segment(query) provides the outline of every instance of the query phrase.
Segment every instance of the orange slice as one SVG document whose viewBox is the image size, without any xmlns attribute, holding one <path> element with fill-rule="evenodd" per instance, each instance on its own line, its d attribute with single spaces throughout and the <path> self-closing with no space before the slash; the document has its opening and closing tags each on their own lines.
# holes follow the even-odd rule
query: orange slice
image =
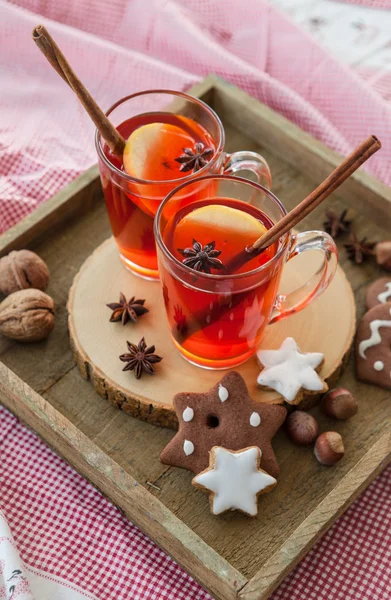
<svg viewBox="0 0 391 600">
<path fill-rule="evenodd" d="M 226 262 L 247 246 L 255 241 L 267 230 L 264 224 L 251 215 L 238 209 L 219 204 L 210 204 L 187 214 L 176 226 L 173 243 L 176 249 L 190 247 L 194 238 L 203 245 L 212 241 L 216 241 L 216 249 L 221 250 L 222 254 L 221 258 Z"/>
<path fill-rule="evenodd" d="M 178 225 L 178 228 L 183 227 L 190 227 L 196 230 L 200 227 L 203 231 L 208 228 L 211 232 L 218 230 L 224 231 L 228 234 L 242 235 L 248 237 L 254 236 L 258 237 L 266 231 L 265 225 L 246 212 L 227 206 L 220 204 L 211 204 L 206 206 L 199 208 L 187 214 Z"/>
<path fill-rule="evenodd" d="M 126 173 L 136 178 L 157 181 L 163 181 L 183 177 L 183 173 L 179 170 L 180 164 L 174 160 L 182 154 L 185 147 L 193 147 L 194 139 L 181 128 L 173 124 L 154 122 L 140 127 L 131 133 L 126 143 L 123 156 L 123 163 Z"/>
</svg>

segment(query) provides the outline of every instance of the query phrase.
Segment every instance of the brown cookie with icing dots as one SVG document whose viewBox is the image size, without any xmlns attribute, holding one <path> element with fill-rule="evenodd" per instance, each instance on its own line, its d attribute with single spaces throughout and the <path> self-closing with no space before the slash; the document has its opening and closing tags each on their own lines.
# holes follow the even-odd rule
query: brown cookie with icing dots
<svg viewBox="0 0 391 600">
<path fill-rule="evenodd" d="M 384 277 L 379 279 L 378 279 L 369 286 L 367 290 L 366 297 L 366 303 L 368 310 L 375 306 L 379 304 L 384 304 L 391 301 L 391 277 Z"/>
<path fill-rule="evenodd" d="M 247 386 L 239 373 L 233 371 L 227 374 L 212 389 L 205 393 L 179 393 L 174 398 L 174 406 L 179 420 L 179 430 L 159 456 L 162 463 L 187 469 L 197 474 L 209 467 L 209 451 L 215 446 L 221 446 L 235 451 L 252 446 L 260 448 L 262 455 L 262 469 L 274 477 L 278 476 L 279 468 L 270 441 L 285 420 L 287 410 L 281 405 L 268 405 L 253 401 L 248 392 Z"/>
<path fill-rule="evenodd" d="M 364 315 L 359 324 L 356 337 L 356 362 L 357 378 L 365 382 L 371 383 L 387 389 L 391 389 L 391 302 L 383 304 L 378 304 L 372 308 Z"/>
</svg>

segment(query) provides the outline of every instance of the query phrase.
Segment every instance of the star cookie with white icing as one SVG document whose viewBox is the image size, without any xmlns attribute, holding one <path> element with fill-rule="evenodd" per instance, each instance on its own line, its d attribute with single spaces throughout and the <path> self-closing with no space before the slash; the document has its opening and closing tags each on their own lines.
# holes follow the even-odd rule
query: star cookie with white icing
<svg viewBox="0 0 391 600">
<path fill-rule="evenodd" d="M 192 479 L 192 484 L 210 495 L 211 510 L 214 515 L 218 515 L 227 511 L 238 510 L 250 516 L 256 516 L 258 511 L 258 499 L 259 495 L 270 492 L 277 483 L 276 479 L 260 468 L 261 452 L 258 447 L 253 446 L 236 451 L 228 450 L 223 447 L 213 447 L 210 452 L 210 466 Z"/>
<path fill-rule="evenodd" d="M 203 393 L 179 393 L 174 398 L 174 406 L 179 420 L 179 429 L 175 436 L 161 453 L 160 460 L 165 464 L 187 469 L 197 474 L 209 466 L 209 453 L 214 446 L 221 446 L 235 451 L 255 445 L 262 450 L 262 468 L 275 478 L 278 474 L 279 468 L 271 444 L 272 438 L 285 420 L 287 410 L 283 406 L 263 404 L 252 400 L 248 392 L 247 386 L 239 373 L 233 371 L 226 374 L 210 391 Z"/>
<path fill-rule="evenodd" d="M 321 368 L 324 360 L 323 354 L 312 352 L 303 353 L 299 349 L 296 342 L 293 338 L 287 337 L 278 350 L 257 350 L 257 357 L 263 368 L 256 381 L 260 387 L 277 391 L 289 404 L 296 405 L 300 403 L 304 396 L 304 389 L 308 393 L 314 393 L 327 392 L 328 386 L 318 374 L 318 372 Z"/>
<path fill-rule="evenodd" d="M 391 389 L 391 302 L 378 304 L 369 310 L 362 318 L 357 329 L 356 340 L 356 367 L 358 379 L 365 382 L 374 384 L 387 389 Z"/>
</svg>

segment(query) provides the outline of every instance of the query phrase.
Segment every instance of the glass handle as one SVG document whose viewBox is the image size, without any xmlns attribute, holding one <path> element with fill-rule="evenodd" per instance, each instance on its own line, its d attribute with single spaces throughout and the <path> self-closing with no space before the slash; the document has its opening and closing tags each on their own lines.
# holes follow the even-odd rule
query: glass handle
<svg viewBox="0 0 391 600">
<path fill-rule="evenodd" d="M 252 171 L 256 176 L 258 183 L 269 189 L 271 188 L 272 181 L 270 169 L 265 159 L 258 153 L 250 151 L 240 151 L 230 154 L 225 154 L 225 161 L 223 169 L 224 174 L 230 175 L 231 174 L 237 174 L 241 171 Z"/>
<path fill-rule="evenodd" d="M 274 323 L 303 309 L 326 289 L 331 282 L 335 274 L 338 262 L 338 252 L 335 244 L 332 238 L 327 233 L 320 231 L 309 231 L 301 233 L 292 236 L 291 243 L 287 260 L 290 260 L 305 251 L 321 251 L 324 256 L 322 264 L 306 283 L 295 290 L 285 295 L 278 295 L 276 299 L 270 321 L 270 323 Z"/>
</svg>

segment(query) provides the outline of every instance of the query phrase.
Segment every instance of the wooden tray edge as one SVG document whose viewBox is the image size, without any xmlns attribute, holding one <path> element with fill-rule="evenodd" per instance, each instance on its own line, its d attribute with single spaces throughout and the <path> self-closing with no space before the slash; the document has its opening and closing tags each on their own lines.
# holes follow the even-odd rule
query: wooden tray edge
<svg viewBox="0 0 391 600">
<path fill-rule="evenodd" d="M 240 600 L 266 600 L 278 586 L 284 578 L 300 561 L 337 518 L 350 506 L 359 495 L 391 461 L 391 427 L 370 449 L 362 458 L 346 475 L 301 524 L 279 549 L 248 582 L 237 595 Z"/>
<path fill-rule="evenodd" d="M 95 165 L 40 206 L 18 224 L 0 236 L 0 257 L 12 250 L 25 247 L 41 237 L 49 227 L 58 225 L 75 216 L 88 211 L 91 206 L 101 198 L 99 176 Z M 300 546 L 300 539 L 295 535 L 312 516 L 317 513 L 322 502 L 301 525 L 282 548 L 291 540 L 297 539 L 298 548 L 290 557 L 294 562 L 286 567 L 281 549 L 276 553 L 269 560 L 249 582 L 206 544 L 206 549 L 216 555 L 221 568 L 216 574 L 214 569 L 211 576 L 213 586 L 209 582 L 209 576 L 205 576 L 201 564 L 198 580 L 219 598 L 226 600 L 237 597 L 243 600 L 265 600 L 291 569 L 296 565 L 309 549 L 313 543 L 311 539 Z M 64 424 L 67 420 L 48 403 L 8 369 L 0 362 L 0 397 L 4 405 L 57 449 L 56 441 L 57 431 L 56 426 L 57 418 L 51 423 L 50 419 L 41 424 L 44 414 L 59 416 Z M 352 206 L 355 190 L 359 187 L 361 197 L 367 192 L 373 197 L 379 196 L 384 210 L 378 220 L 383 227 L 390 219 L 390 210 L 391 192 L 384 184 L 365 173 L 354 174 L 352 188 L 345 194 L 345 190 L 348 182 L 344 184 L 343 192 Z M 247 102 L 260 102 L 216 76 L 209 76 L 189 90 L 190 93 L 218 101 L 219 91 L 233 89 Z M 389 462 L 390 458 L 389 452 L 383 460 L 379 457 L 372 473 L 367 465 L 367 477 L 362 484 L 353 487 L 354 498 L 346 500 L 336 513 L 328 512 L 329 519 L 314 528 L 314 541 L 317 539 Z M 289 132 L 298 131 L 307 139 L 303 145 L 305 157 L 309 151 L 308 145 L 313 143 L 317 147 L 315 163 L 328 172 L 339 162 L 338 155 L 282 117 L 277 115 L 281 123 L 290 125 Z M 169 543 L 177 544 L 177 540 L 169 540 L 174 534 L 165 528 L 166 534 L 162 546 L 191 573 L 195 564 L 193 549 L 186 548 L 185 561 L 179 547 L 176 555 L 168 549 Z M 17 391 L 19 388 L 28 390 L 41 401 L 32 410 L 20 399 Z M 364 459 L 372 456 L 376 449 L 376 443 L 323 502 L 334 495 L 339 486 L 343 486 L 346 478 L 355 471 Z M 277 564 L 286 569 L 281 574 L 266 572 L 266 566 L 275 558 Z M 176 519 L 187 534 L 187 527 L 164 507 L 169 514 L 169 522 L 174 524 Z M 64 458 L 74 465 L 72 453 L 73 448 L 69 447 Z M 73 429 L 73 434 L 77 440 L 82 435 L 73 425 L 69 424 Z M 9 375 L 15 384 L 12 388 L 7 388 L 6 381 Z M 189 539 L 200 539 L 189 529 Z M 152 523 L 150 532 L 145 528 L 146 533 L 154 538 Z M 46 431 L 53 435 L 54 443 L 45 435 Z M 62 430 L 65 446 L 68 438 Z M 146 517 L 146 523 L 154 516 L 149 514 Z M 323 161 L 323 152 L 328 155 L 327 160 Z M 121 470 L 127 479 L 132 477 Z M 335 162 L 328 162 L 333 154 Z M 126 502 L 126 495 L 122 494 L 121 498 Z M 318 170 L 310 175 L 318 176 Z M 131 510 L 126 514 L 131 518 Z M 197 571 L 200 566 L 197 559 Z M 86 463 L 80 461 L 81 467 Z M 267 578 L 264 585 L 262 579 Z M 84 473 L 80 466 L 79 471 Z"/>
<path fill-rule="evenodd" d="M 51 447 L 106 496 L 109 489 L 115 488 L 115 495 L 111 494 L 110 501 L 123 510 L 129 520 L 133 522 L 152 539 L 156 542 L 213 594 L 222 599 L 233 600 L 237 597 L 237 592 L 246 584 L 247 579 L 201 539 L 154 496 L 110 458 L 49 403 L 0 362 L 0 395 L 2 404 L 23 422 L 34 430 Z M 209 565 L 209 569 L 205 571 L 205 564 Z"/>
<path fill-rule="evenodd" d="M 49 228 L 53 228 L 69 220 L 75 215 L 87 212 L 97 201 L 102 195 L 98 169 L 98 165 L 94 165 L 46 201 L 41 204 L 32 212 L 15 225 L 0 236 L 0 257 L 14 250 L 27 247 L 30 243 L 37 240 L 46 233 Z"/>
</svg>

